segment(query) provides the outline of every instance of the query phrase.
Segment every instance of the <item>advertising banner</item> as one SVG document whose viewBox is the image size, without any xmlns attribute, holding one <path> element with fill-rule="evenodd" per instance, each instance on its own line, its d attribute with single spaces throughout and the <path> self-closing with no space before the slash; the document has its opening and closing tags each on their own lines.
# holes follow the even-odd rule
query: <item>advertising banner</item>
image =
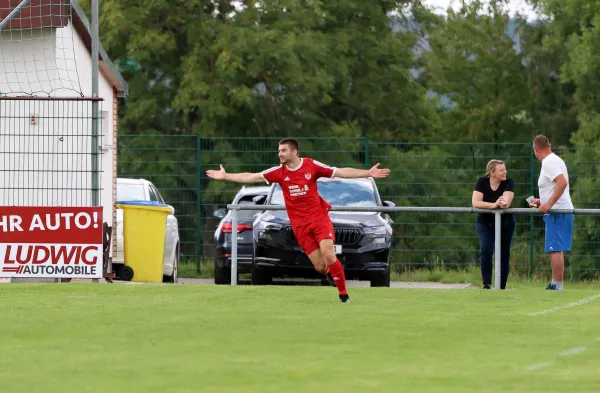
<svg viewBox="0 0 600 393">
<path fill-rule="evenodd" d="M 103 278 L 103 228 L 102 207 L 0 207 L 0 277 L 73 278 Z"/>
</svg>

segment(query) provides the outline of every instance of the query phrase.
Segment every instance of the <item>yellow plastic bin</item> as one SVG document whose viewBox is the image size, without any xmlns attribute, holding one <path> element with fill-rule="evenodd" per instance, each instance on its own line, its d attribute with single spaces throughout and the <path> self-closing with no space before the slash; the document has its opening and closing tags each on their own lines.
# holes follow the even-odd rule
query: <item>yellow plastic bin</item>
<svg viewBox="0 0 600 393">
<path fill-rule="evenodd" d="M 169 205 L 148 201 L 117 201 L 115 206 L 123 210 L 123 235 L 124 257 L 123 279 L 138 282 L 162 282 L 166 220 L 171 211 Z"/>
</svg>

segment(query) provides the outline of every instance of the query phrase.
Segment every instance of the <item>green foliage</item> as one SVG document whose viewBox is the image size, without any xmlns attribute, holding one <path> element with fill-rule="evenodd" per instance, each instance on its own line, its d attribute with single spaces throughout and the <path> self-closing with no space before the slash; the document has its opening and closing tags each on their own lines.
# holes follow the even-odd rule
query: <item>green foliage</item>
<svg viewBox="0 0 600 393">
<path fill-rule="evenodd" d="M 599 284 L 569 284 L 565 292 L 548 294 L 540 284 L 510 281 L 508 292 L 482 291 L 476 287 L 462 290 L 363 288 L 349 287 L 352 304 L 340 305 L 335 288 L 299 286 L 229 287 L 205 285 L 91 285 L 79 282 L 62 285 L 11 284 L 2 286 L 0 331 L 7 337 L 0 348 L 3 369 L 2 386 L 4 392 L 42 391 L 67 393 L 92 392 L 279 392 L 294 393 L 317 392 L 434 392 L 457 393 L 484 391 L 488 393 L 523 392 L 553 393 L 566 391 L 595 392 L 598 385 L 598 299 Z"/>
<path fill-rule="evenodd" d="M 600 56 L 597 50 L 597 44 L 600 40 L 600 3 L 581 0 L 563 2 L 555 0 L 543 0 L 538 3 L 541 10 L 552 18 L 547 27 L 549 33 L 543 43 L 546 50 L 562 53 L 560 72 L 560 78 L 563 83 L 574 87 L 573 99 L 578 123 L 576 131 L 570 134 L 570 141 L 577 150 L 564 153 L 575 175 L 570 178 L 573 200 L 576 207 L 587 208 L 597 208 L 600 167 Z M 573 254 L 577 255 L 578 265 L 585 269 L 595 269 L 599 268 L 597 251 L 600 240 L 598 235 L 599 219 L 595 216 L 577 216 L 577 226 L 584 228 L 575 234 Z"/>
<path fill-rule="evenodd" d="M 432 13 L 417 0 L 363 1 L 248 0 L 235 3 L 223 1 L 102 0 L 100 34 L 104 46 L 130 85 L 131 96 L 120 105 L 120 134 L 133 135 L 120 138 L 119 174 L 150 178 L 162 189 L 186 223 L 183 235 L 190 247 L 196 243 L 196 230 L 201 229 L 202 244 L 210 244 L 215 222 L 211 211 L 230 202 L 239 185 L 208 180 L 203 172 L 222 163 L 229 172 L 256 172 L 277 164 L 276 149 L 278 139 L 290 135 L 301 139 L 301 153 L 332 165 L 367 168 L 378 162 L 392 169 L 392 178 L 377 183 L 383 196 L 401 206 L 470 206 L 471 189 L 491 158 L 504 159 L 517 185 L 516 204 L 537 191 L 538 162 L 532 158 L 530 145 L 533 135 L 546 134 L 567 162 L 571 176 L 572 194 L 576 207 L 595 207 L 598 200 L 600 105 L 600 56 L 593 45 L 600 41 L 600 5 L 582 0 L 541 0 L 533 2 L 550 17 L 531 23 L 506 11 L 508 1 L 468 1 L 445 17 Z M 472 216 L 422 214 L 396 217 L 395 261 L 403 266 L 477 264 L 477 247 Z M 548 267 L 539 245 L 543 240 L 540 221 L 521 218 L 514 243 L 514 261 L 526 272 L 531 262 L 538 268 Z M 581 216 L 574 246 L 574 263 L 597 269 L 597 218 Z M 81 5 L 89 10 L 89 0 Z"/>
<path fill-rule="evenodd" d="M 483 142 L 524 141 L 523 135 L 529 140 L 530 126 L 523 116 L 529 100 L 526 82 L 527 73 L 523 63 L 523 53 L 515 50 L 515 41 L 520 35 L 524 22 L 521 18 L 511 19 L 503 9 L 504 1 L 491 1 L 487 5 L 479 1 L 474 1 L 463 5 L 457 12 L 450 10 L 446 20 L 438 19 L 428 24 L 429 40 L 432 50 L 426 53 L 427 82 L 431 89 L 449 100 L 444 106 L 442 118 L 446 134 L 456 140 L 475 142 Z"/>
<path fill-rule="evenodd" d="M 564 49 L 556 46 L 547 46 L 543 44 L 551 32 L 552 27 L 549 23 L 538 21 L 537 23 L 524 25 L 522 31 L 522 48 L 525 55 L 524 59 L 527 72 L 527 88 L 529 92 L 529 101 L 526 105 L 524 120 L 528 122 L 535 133 L 542 133 L 548 137 L 556 147 L 568 145 L 570 136 L 578 128 L 576 108 L 573 95 L 575 90 L 573 83 L 562 81 L 560 71 L 564 54 Z"/>
</svg>

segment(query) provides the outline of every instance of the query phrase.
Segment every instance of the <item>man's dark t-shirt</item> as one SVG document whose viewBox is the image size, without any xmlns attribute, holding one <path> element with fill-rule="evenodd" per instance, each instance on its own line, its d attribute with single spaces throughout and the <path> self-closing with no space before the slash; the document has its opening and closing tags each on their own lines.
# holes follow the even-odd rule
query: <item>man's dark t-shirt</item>
<svg viewBox="0 0 600 393">
<path fill-rule="evenodd" d="M 495 203 L 498 199 L 506 191 L 514 192 L 514 181 L 510 178 L 505 179 L 507 180 L 502 181 L 496 190 L 492 190 L 490 183 L 490 178 L 487 176 L 481 176 L 478 180 L 475 186 L 475 191 L 478 191 L 482 193 L 484 202 Z M 477 217 L 477 221 L 481 222 L 490 223 L 494 223 L 494 214 L 490 213 L 478 213 Z M 512 218 L 512 214 L 502 214 L 502 221 L 505 222 Z"/>
</svg>

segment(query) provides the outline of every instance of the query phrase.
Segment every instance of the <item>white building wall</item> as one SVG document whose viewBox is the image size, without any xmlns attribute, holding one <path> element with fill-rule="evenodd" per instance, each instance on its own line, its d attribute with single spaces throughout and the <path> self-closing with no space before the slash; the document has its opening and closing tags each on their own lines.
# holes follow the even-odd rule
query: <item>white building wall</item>
<svg viewBox="0 0 600 393">
<path fill-rule="evenodd" d="M 91 195 L 88 191 L 91 187 L 91 146 L 92 122 L 91 103 L 60 101 L 19 101 L 0 101 L 0 189 L 0 205 L 45 205 L 91 205 Z M 78 96 L 80 91 L 85 97 L 92 97 L 92 64 L 90 54 L 82 40 L 71 25 L 59 29 L 35 29 L 28 32 L 4 32 L 0 38 L 0 92 L 13 96 L 32 93 L 38 96 L 67 97 Z M 99 79 L 99 96 L 105 100 L 100 103 L 100 132 L 102 136 L 99 141 L 101 155 L 101 199 L 104 221 L 113 227 L 114 201 L 113 184 L 115 157 L 113 87 L 100 72 Z M 37 124 L 32 124 L 31 115 L 35 116 Z"/>
</svg>

